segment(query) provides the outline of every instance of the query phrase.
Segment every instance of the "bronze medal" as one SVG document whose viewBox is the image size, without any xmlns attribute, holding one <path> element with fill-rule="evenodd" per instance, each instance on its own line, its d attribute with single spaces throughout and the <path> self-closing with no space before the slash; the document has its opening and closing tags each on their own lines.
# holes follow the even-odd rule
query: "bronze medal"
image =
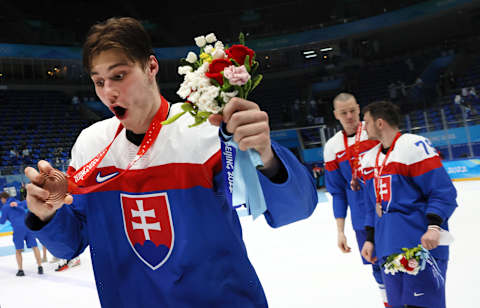
<svg viewBox="0 0 480 308">
<path fill-rule="evenodd" d="M 351 183 L 350 181 L 350 186 L 353 191 L 359 191 L 360 189 L 360 185 L 358 179 L 359 178 L 352 178 Z"/>
<path fill-rule="evenodd" d="M 49 174 L 43 174 L 45 181 L 42 187 L 50 193 L 48 198 L 46 199 L 45 203 L 48 207 L 53 208 L 59 208 L 64 202 L 65 197 L 67 196 L 68 190 L 68 182 L 66 177 L 64 173 L 56 169 L 52 169 Z"/>
<path fill-rule="evenodd" d="M 379 217 L 382 217 L 383 213 L 382 207 L 381 203 L 376 203 L 376 212 Z"/>
</svg>

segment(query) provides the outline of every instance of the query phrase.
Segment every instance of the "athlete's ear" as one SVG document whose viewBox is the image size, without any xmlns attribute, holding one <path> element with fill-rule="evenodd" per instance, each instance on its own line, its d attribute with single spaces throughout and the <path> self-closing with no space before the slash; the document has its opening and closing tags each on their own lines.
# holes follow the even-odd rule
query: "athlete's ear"
<svg viewBox="0 0 480 308">
<path fill-rule="evenodd" d="M 154 55 L 150 55 L 150 56 L 147 62 L 147 72 L 149 76 L 155 80 L 155 76 L 156 76 L 159 70 L 159 65 L 158 61 Z"/>
</svg>

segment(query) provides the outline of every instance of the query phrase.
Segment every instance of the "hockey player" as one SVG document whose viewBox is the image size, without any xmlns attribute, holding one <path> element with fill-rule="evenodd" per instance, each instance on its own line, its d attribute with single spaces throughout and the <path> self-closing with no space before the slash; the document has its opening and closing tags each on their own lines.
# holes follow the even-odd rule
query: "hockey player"
<svg viewBox="0 0 480 308">
<path fill-rule="evenodd" d="M 24 222 L 27 210 L 26 201 L 20 201 L 12 197 L 11 198 L 7 192 L 0 193 L 1 207 L 1 211 L 0 224 L 4 224 L 7 220 L 11 223 L 13 230 L 13 240 L 16 251 L 16 258 L 18 269 L 16 276 L 25 276 L 23 268 L 23 260 L 22 253 L 24 249 L 24 243 L 26 243 L 27 247 L 32 249 L 38 265 L 38 274 L 43 274 L 43 269 L 41 259 L 40 252 L 37 246 L 37 242 L 31 231 L 28 230 Z"/>
<path fill-rule="evenodd" d="M 407 307 L 419 307 L 440 308 L 445 307 L 445 284 L 438 283 L 440 279 L 439 272 L 445 280 L 449 251 L 448 246 L 438 246 L 442 229 L 448 230 L 448 220 L 456 207 L 456 191 L 438 156 L 428 139 L 417 135 L 400 133 L 399 128 L 400 116 L 398 107 L 392 103 L 380 101 L 370 104 L 363 110 L 365 124 L 369 137 L 378 139 L 381 143 L 365 154 L 361 162 L 361 166 L 366 183 L 366 206 L 368 210 L 366 224 L 369 230 L 369 235 L 362 250 L 362 255 L 371 262 L 378 258 L 382 265 L 390 255 L 402 253 L 402 248 L 412 248 L 422 244 L 429 252 L 436 262 L 428 263 L 425 269 L 414 275 L 399 271 L 394 275 L 382 272 L 389 302 L 393 305 L 407 305 Z M 374 246 L 377 257 L 372 256 Z"/>
<path fill-rule="evenodd" d="M 338 132 L 325 144 L 324 155 L 326 171 L 326 189 L 332 195 L 333 203 L 333 211 L 337 227 L 337 245 L 343 253 L 347 253 L 351 252 L 351 248 L 347 245 L 347 239 L 344 232 L 347 209 L 350 207 L 352 225 L 355 232 L 359 251 L 362 248 L 367 234 L 364 228 L 364 222 L 366 215 L 364 204 L 363 190 L 356 168 L 358 164 L 359 158 L 362 154 L 376 145 L 378 141 L 369 140 L 366 132 L 360 118 L 360 108 L 354 96 L 348 93 L 340 93 L 333 99 L 334 114 L 335 118 L 341 123 L 343 130 Z M 389 307 L 380 271 L 380 266 L 376 263 L 372 265 L 373 275 L 379 287 L 382 299 L 386 307 Z M 363 258 L 362 259 L 363 264 L 371 264 Z"/>
<path fill-rule="evenodd" d="M 190 129 L 193 118 L 184 116 L 171 124 L 160 127 L 157 138 L 151 124 L 179 113 L 181 104 L 170 105 L 160 94 L 156 81 L 159 65 L 153 53 L 149 37 L 139 22 L 131 18 L 112 18 L 91 28 L 83 49 L 85 69 L 89 72 L 99 98 L 116 116 L 97 123 L 82 131 L 73 147 L 71 165 L 68 172 L 71 176 L 85 177 L 84 187 L 98 187 L 92 192 L 65 197 L 65 204 L 57 208 L 44 203 L 50 194 L 42 186 L 43 176 L 32 167 L 25 170 L 32 183 L 27 186 L 27 203 L 33 214 L 27 218 L 28 225 L 55 255 L 67 259 L 75 258 L 89 245 L 100 300 L 103 307 L 267 307 L 267 301 L 256 273 L 248 258 L 237 213 L 227 202 L 223 180 L 218 127 L 207 122 Z M 290 151 L 270 141 L 268 117 L 254 102 L 234 98 L 226 106 L 222 115 L 212 116 L 209 120 L 217 125 L 223 121 L 242 151 L 250 148 L 258 151 L 265 166 L 257 171 L 267 204 L 266 220 L 272 227 L 278 227 L 310 216 L 317 204 L 317 194 L 311 174 Z M 100 157 L 104 149 L 108 150 L 98 166 L 87 172 L 89 163 Z M 41 173 L 49 173 L 52 167 L 46 161 L 39 161 L 38 168 Z M 139 158 L 133 166 L 128 166 L 135 158 Z M 83 169 L 87 175 L 76 172 Z M 100 187 L 97 183 L 107 183 Z"/>
</svg>

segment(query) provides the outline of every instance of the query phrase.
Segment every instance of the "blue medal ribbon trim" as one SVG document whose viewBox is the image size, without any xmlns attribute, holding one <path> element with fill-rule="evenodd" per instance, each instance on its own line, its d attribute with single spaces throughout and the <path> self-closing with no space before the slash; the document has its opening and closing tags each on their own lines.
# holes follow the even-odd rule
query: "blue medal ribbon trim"
<svg viewBox="0 0 480 308">
<path fill-rule="evenodd" d="M 244 205 L 253 217 L 255 219 L 266 211 L 266 205 L 264 196 L 257 172 L 257 167 L 262 167 L 263 163 L 258 152 L 252 149 L 245 151 L 240 150 L 237 143 L 233 140 L 233 136 L 226 131 L 226 124 L 222 122 L 219 133 L 221 144 L 222 163 L 224 175 L 225 192 L 227 200 L 232 207 L 236 209 Z"/>
<path fill-rule="evenodd" d="M 420 265 L 420 270 L 424 270 L 427 262 L 432 268 L 432 272 L 437 284 L 437 288 L 439 288 L 444 285 L 445 282 L 439 267 L 436 262 L 434 258 L 430 253 L 429 251 L 422 247 L 421 251 L 417 252 L 417 255 L 420 255 L 421 264 Z"/>
</svg>

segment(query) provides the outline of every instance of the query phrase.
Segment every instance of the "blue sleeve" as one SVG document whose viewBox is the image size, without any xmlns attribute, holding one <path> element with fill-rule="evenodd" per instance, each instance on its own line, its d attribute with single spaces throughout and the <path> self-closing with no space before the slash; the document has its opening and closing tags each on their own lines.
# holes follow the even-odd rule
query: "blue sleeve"
<svg viewBox="0 0 480 308">
<path fill-rule="evenodd" d="M 429 161 L 415 166 L 416 170 L 412 170 L 413 175 L 420 174 L 420 175 L 412 176 L 412 179 L 419 188 L 427 201 L 427 207 L 424 213 L 431 214 L 429 213 L 435 214 L 442 218 L 443 222 L 447 221 L 457 207 L 456 199 L 457 193 L 453 184 L 442 164 L 440 158 L 438 156 Z M 422 174 L 422 170 L 430 170 Z"/>
<path fill-rule="evenodd" d="M 287 149 L 279 145 L 272 141 L 272 148 L 277 156 L 283 164 L 287 172 L 288 176 L 287 180 L 283 183 L 279 184 L 272 182 L 260 172 L 258 172 L 265 199 L 267 206 L 267 210 L 264 215 L 268 224 L 272 227 L 279 227 L 309 217 L 313 212 L 318 202 L 318 196 L 313 177 L 307 168 L 299 162 L 297 158 Z"/>
<path fill-rule="evenodd" d="M 348 202 L 346 191 L 347 188 L 350 183 L 347 183 L 341 172 L 338 167 L 333 170 L 326 170 L 325 175 L 325 183 L 327 191 L 332 195 L 333 201 L 333 212 L 335 218 L 345 218 L 347 214 Z"/>
<path fill-rule="evenodd" d="M 17 200 L 17 206 L 25 210 L 26 211 L 28 211 L 27 203 L 26 200 L 20 201 Z"/>
<path fill-rule="evenodd" d="M 88 237 L 85 214 L 86 202 L 86 197 L 83 195 L 74 195 L 74 204 L 61 206 L 51 220 L 39 230 L 33 230 L 35 235 L 48 249 L 54 256 L 69 260 L 81 254 L 88 245 Z M 27 222 L 27 226 L 31 229 L 33 228 Z"/>
<path fill-rule="evenodd" d="M 4 224 L 6 221 L 8 217 L 7 211 L 8 211 L 6 207 L 8 205 L 5 203 L 6 204 L 1 207 L 1 211 L 0 224 Z"/>
</svg>

